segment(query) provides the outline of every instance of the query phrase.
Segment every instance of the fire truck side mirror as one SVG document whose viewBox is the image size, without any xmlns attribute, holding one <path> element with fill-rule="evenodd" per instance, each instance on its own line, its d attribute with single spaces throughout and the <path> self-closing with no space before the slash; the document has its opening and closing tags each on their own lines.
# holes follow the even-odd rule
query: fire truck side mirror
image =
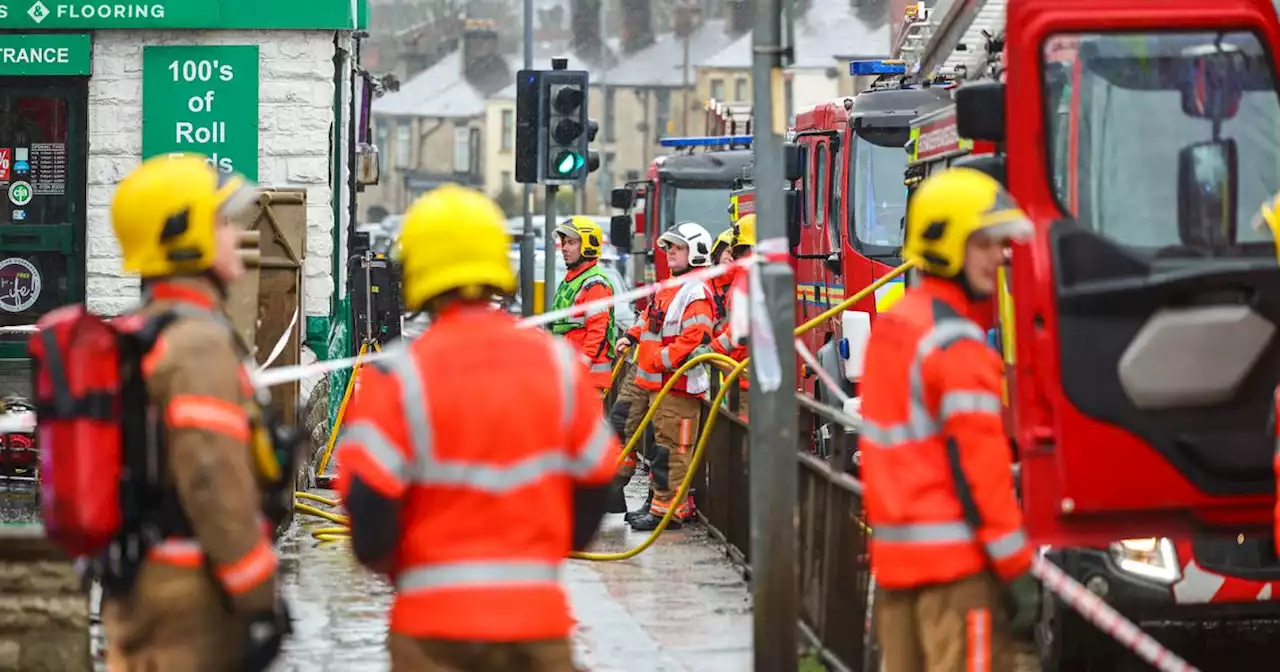
<svg viewBox="0 0 1280 672">
<path fill-rule="evenodd" d="M 635 194 L 631 188 L 623 187 L 612 189 L 610 196 L 610 202 L 612 207 L 617 209 L 628 210 L 634 205 Z"/>
<path fill-rule="evenodd" d="M 784 192 L 786 199 L 786 218 L 788 245 L 790 250 L 794 252 L 801 244 L 801 215 L 800 208 L 802 201 L 799 197 L 799 192 L 793 189 L 789 189 Z"/>
<path fill-rule="evenodd" d="M 956 130 L 959 137 L 970 140 L 996 142 L 1003 142 L 1005 135 L 1005 108 L 1004 103 L 1005 93 L 1004 84 L 997 82 L 979 82 L 964 85 L 955 90 L 954 96 L 956 111 Z"/>
<path fill-rule="evenodd" d="M 631 223 L 631 216 L 623 214 L 612 216 L 610 220 L 610 241 L 617 250 L 622 253 L 630 253 L 632 240 Z"/>
<path fill-rule="evenodd" d="M 1236 141 L 1231 139 L 1192 144 L 1181 149 L 1178 158 L 1178 229 L 1180 241 L 1183 246 L 1197 250 L 1220 252 L 1237 243 L 1238 166 Z"/>
<path fill-rule="evenodd" d="M 787 142 L 783 144 L 784 156 L 784 179 L 788 182 L 794 182 L 803 176 L 803 166 L 801 146 L 797 143 L 791 142 Z"/>
</svg>

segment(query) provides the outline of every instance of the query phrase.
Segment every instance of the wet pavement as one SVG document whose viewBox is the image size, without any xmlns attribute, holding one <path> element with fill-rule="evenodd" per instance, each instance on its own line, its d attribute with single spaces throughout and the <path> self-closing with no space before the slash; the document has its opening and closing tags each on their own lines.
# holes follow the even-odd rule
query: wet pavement
<svg viewBox="0 0 1280 672">
<path fill-rule="evenodd" d="M 580 667 L 598 672 L 740 672 L 751 669 L 751 611 L 749 590 L 741 575 L 701 525 L 665 533 L 652 547 L 633 559 L 609 562 L 569 561 L 564 578 L 579 625 L 574 635 L 575 653 Z M 285 580 L 284 591 L 296 618 L 295 632 L 274 672 L 384 672 L 388 667 L 384 644 L 386 634 L 385 617 L 391 594 L 388 584 L 357 566 L 345 542 L 321 543 L 313 539 L 310 531 L 333 523 L 301 515 L 280 542 Z M 34 521 L 38 514 L 29 485 L 0 484 L 0 521 Z M 646 536 L 630 531 L 619 515 L 608 515 L 591 552 L 619 552 L 638 545 Z M 643 485 L 638 477 L 628 493 L 634 508 L 643 498 Z M 101 635 L 95 629 L 95 644 L 101 645 Z"/>
</svg>

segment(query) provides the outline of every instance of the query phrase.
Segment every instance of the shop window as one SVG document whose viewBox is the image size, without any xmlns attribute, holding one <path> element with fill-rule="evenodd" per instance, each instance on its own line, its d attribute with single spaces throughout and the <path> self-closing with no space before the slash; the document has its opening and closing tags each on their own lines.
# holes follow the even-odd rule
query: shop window
<svg viewBox="0 0 1280 672">
<path fill-rule="evenodd" d="M 84 222 L 86 80 L 79 78 L 0 77 L 0 196 L 5 197 L 0 206 L 0 326 L 28 325 L 53 308 L 84 300 Z M 25 356 L 25 336 L 21 334 L 0 334 L 0 359 Z"/>
</svg>

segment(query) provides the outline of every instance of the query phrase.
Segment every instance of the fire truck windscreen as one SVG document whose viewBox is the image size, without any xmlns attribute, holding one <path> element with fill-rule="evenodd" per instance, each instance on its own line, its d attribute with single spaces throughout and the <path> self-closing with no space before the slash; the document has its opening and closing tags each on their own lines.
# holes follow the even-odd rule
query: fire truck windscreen
<svg viewBox="0 0 1280 672">
<path fill-rule="evenodd" d="M 903 235 L 903 219 L 906 213 L 907 190 L 903 183 L 908 157 L 901 143 L 886 146 L 874 143 L 859 134 L 856 140 L 852 160 L 854 165 L 849 178 L 848 193 L 852 194 L 849 207 L 851 219 L 850 226 L 867 257 L 896 256 L 902 243 Z"/>
<path fill-rule="evenodd" d="M 690 221 L 695 222 L 703 226 L 714 238 L 730 226 L 728 209 L 730 202 L 730 188 L 700 188 L 663 186 L 664 191 L 670 189 L 674 194 L 671 201 L 674 207 L 664 207 L 664 213 L 662 230 L 665 232 L 679 223 Z"/>
<path fill-rule="evenodd" d="M 1057 36 L 1046 43 L 1043 66 L 1046 80 L 1047 140 L 1054 185 L 1062 210 L 1074 214 L 1077 223 L 1138 252 L 1161 258 L 1263 257 L 1275 254 L 1267 233 L 1249 226 L 1261 203 L 1273 197 L 1280 185 L 1280 106 L 1269 56 L 1257 37 L 1250 32 L 1203 33 L 1091 34 Z M 1231 214 L 1230 141 L 1236 155 L 1234 219 Z M 1216 136 L 1212 116 L 1224 117 Z"/>
</svg>

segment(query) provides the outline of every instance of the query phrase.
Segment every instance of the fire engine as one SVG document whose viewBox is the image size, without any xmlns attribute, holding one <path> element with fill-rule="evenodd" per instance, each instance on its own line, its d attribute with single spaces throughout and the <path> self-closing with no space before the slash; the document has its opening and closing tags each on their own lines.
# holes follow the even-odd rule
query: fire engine
<svg viewBox="0 0 1280 672">
<path fill-rule="evenodd" d="M 712 100 L 706 106 L 708 136 L 661 138 L 659 145 L 675 152 L 657 157 L 649 165 L 646 179 L 611 192 L 611 205 L 626 212 L 611 219 L 610 240 L 621 251 L 645 256 L 642 264 L 638 258 L 634 268 L 636 286 L 666 279 L 669 275 L 664 255 L 654 253 L 658 235 L 681 222 L 694 221 L 704 226 L 713 237 L 728 228 L 731 222 L 729 206 L 733 192 L 741 189 L 752 159 L 750 106 L 728 105 Z"/>
<path fill-rule="evenodd" d="M 1088 588 L 1146 627 L 1253 631 L 1280 616 L 1280 567 L 1273 539 L 1275 441 L 1266 431 L 1279 371 L 1280 276 L 1271 240 L 1240 224 L 1280 187 L 1280 99 L 1275 72 L 1280 40 L 1276 9 L 1268 0 L 1223 0 L 1208 6 L 1196 0 L 1009 0 L 948 3 L 933 13 L 914 7 L 899 50 L 909 76 L 955 81 L 954 105 L 916 119 L 909 182 L 943 166 L 988 153 L 984 167 L 1000 175 L 1036 225 L 1035 238 L 1013 249 L 998 311 L 1008 386 L 1006 413 L 1017 453 L 1027 531 L 1048 555 Z M 1045 670 L 1092 669 L 1114 657 L 1099 635 L 1046 594 L 1046 609 L 1036 639 Z"/>
</svg>

